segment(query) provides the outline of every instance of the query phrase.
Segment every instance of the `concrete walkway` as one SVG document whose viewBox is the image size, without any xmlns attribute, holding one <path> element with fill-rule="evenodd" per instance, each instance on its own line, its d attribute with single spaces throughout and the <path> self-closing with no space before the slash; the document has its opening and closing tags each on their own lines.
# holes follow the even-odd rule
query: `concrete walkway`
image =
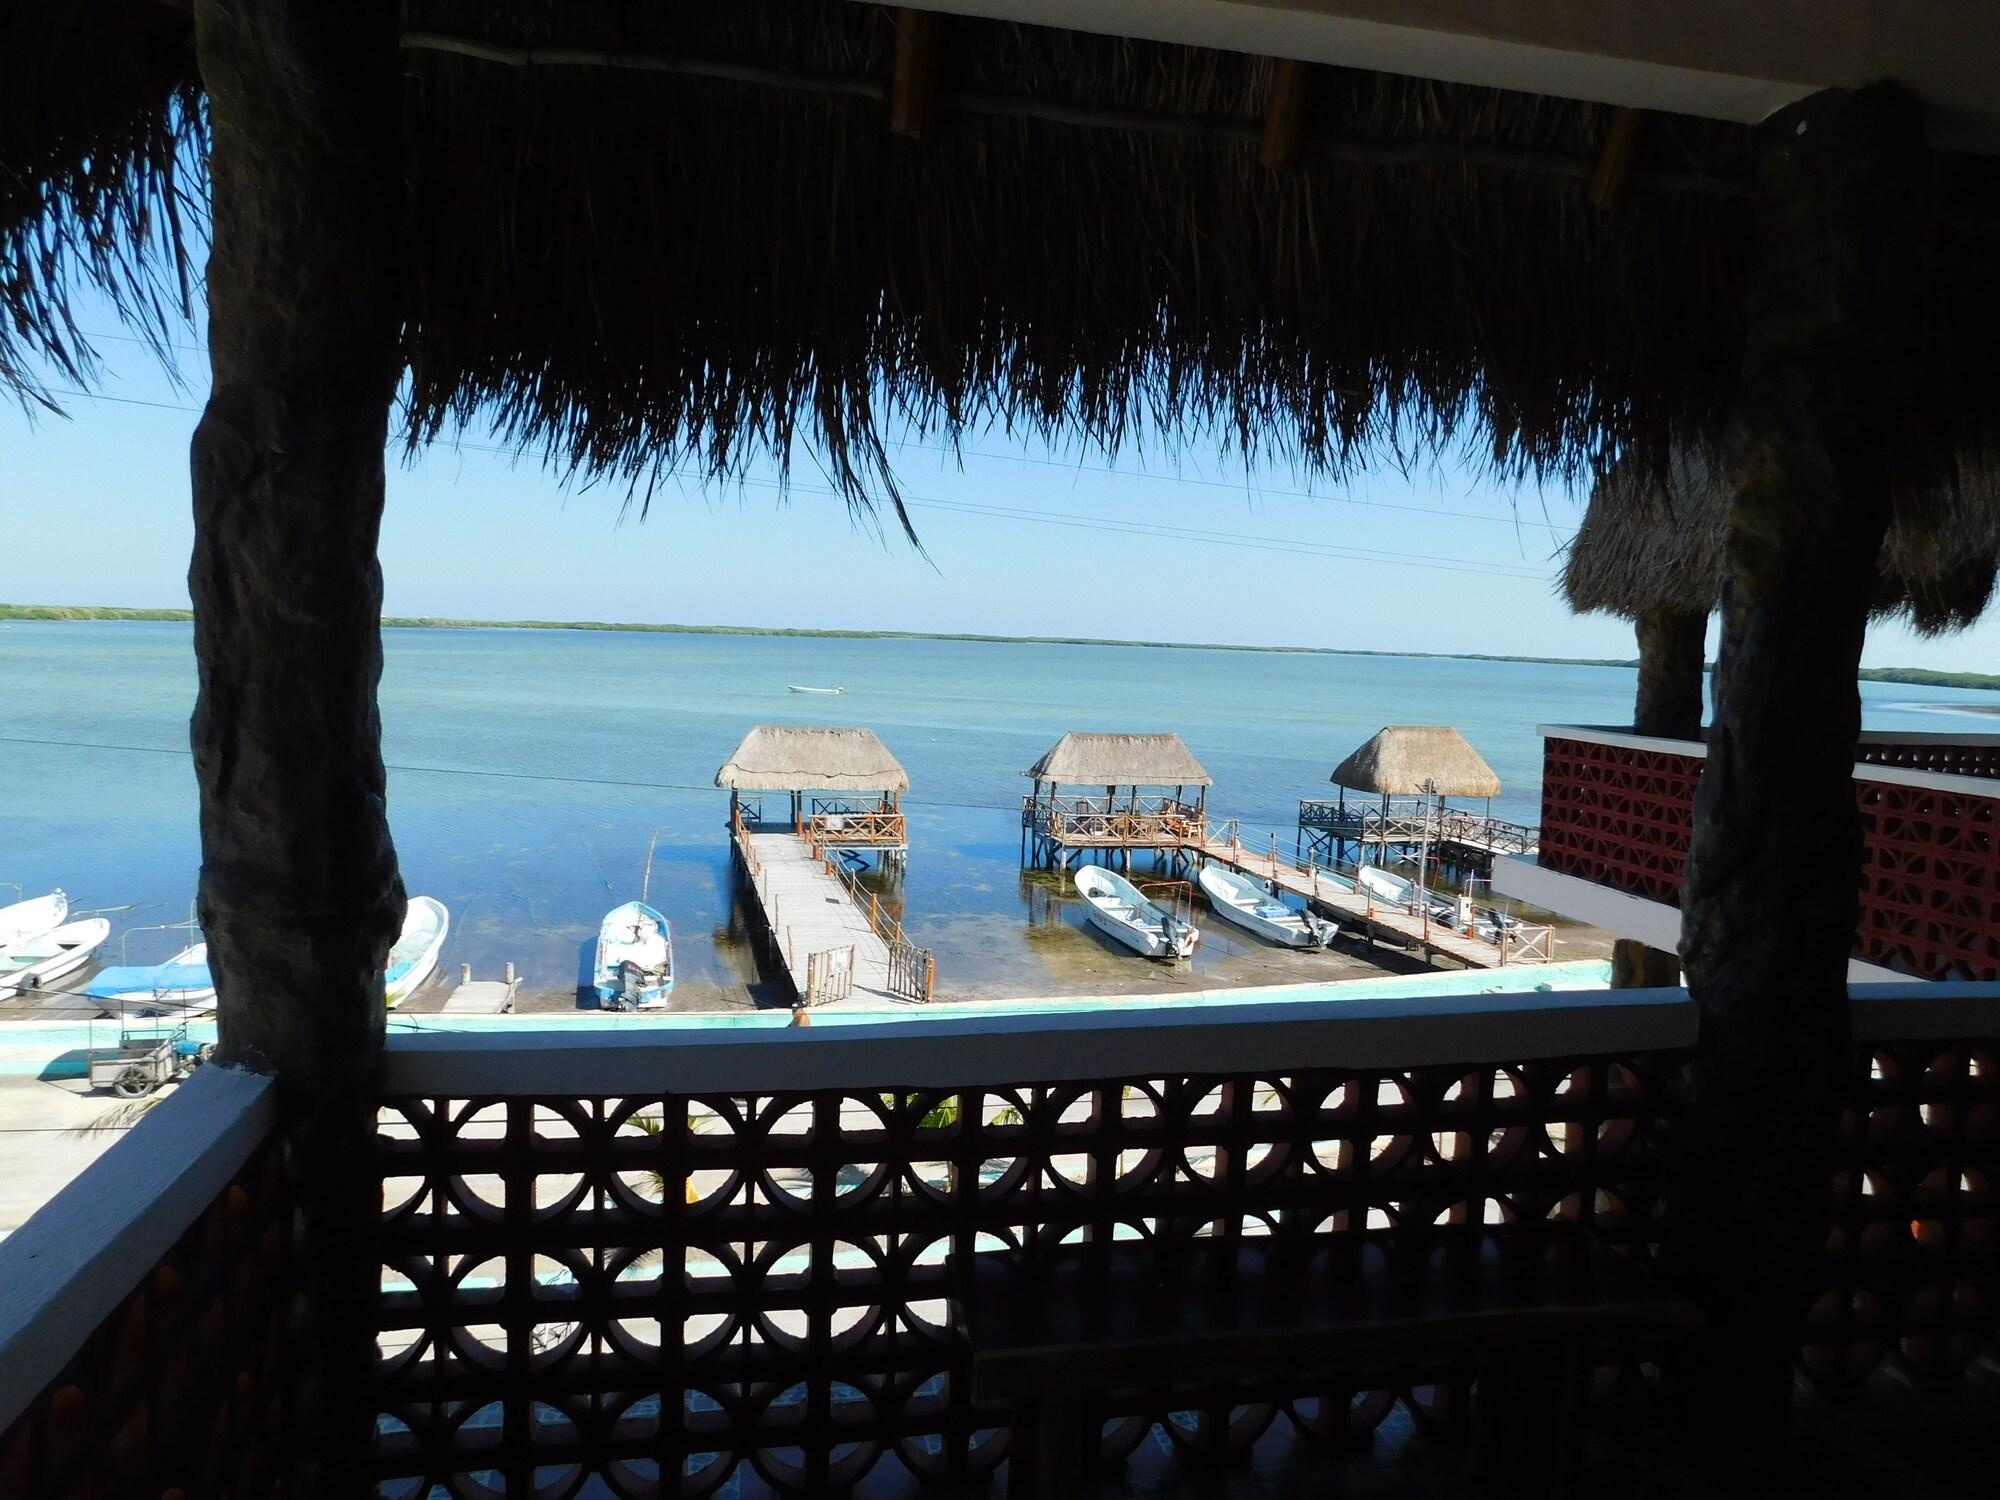
<svg viewBox="0 0 2000 1500">
<path fill-rule="evenodd" d="M 90 1093 L 82 1081 L 46 1082 L 32 1078 L 0 1077 L 0 1234 L 13 1231 L 122 1137 L 129 1125 L 89 1130 L 115 1113 L 126 1102 L 109 1093 Z M 171 1094 L 171 1085 L 152 1096 L 157 1100 Z"/>
</svg>

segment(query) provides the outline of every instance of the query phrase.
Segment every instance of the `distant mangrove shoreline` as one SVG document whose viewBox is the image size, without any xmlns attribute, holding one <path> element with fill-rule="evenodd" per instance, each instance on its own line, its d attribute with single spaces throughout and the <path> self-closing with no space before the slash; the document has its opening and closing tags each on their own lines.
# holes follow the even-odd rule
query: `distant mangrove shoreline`
<svg viewBox="0 0 2000 1500">
<path fill-rule="evenodd" d="M 978 643 L 1129 647 L 1492 662 L 1561 666 L 1636 668 L 1636 659 L 1582 658 L 1480 653 L 1391 651 L 1351 648 L 1235 645 L 1203 642 L 1151 641 L 1091 637 L 1025 636 L 954 632 L 814 629 L 777 627 L 530 620 L 504 621 L 384 616 L 382 626 L 394 629 L 483 629 L 560 630 L 652 634 L 775 637 L 813 639 L 958 641 Z M 113 607 L 0 604 L 0 621 L 131 621 L 192 622 L 191 612 L 183 609 L 137 609 Z M 1863 681 L 1981 690 L 2000 690 L 2000 674 L 1948 672 L 1906 667 L 1862 668 L 1857 676 Z"/>
</svg>

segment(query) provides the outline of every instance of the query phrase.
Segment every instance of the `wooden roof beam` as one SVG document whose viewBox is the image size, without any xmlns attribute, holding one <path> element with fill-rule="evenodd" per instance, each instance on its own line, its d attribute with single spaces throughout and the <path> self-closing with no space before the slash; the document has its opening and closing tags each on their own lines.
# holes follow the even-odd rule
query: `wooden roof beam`
<svg viewBox="0 0 2000 1500">
<path fill-rule="evenodd" d="M 1793 0 L 1529 0 L 917 0 L 924 9 L 1369 70 L 1752 124 L 1821 89 L 1892 80 L 1922 101 L 1931 144 L 1944 148 L 2000 153 L 2000 26 L 2000 6 L 1988 0 L 1816 0 L 1806 5 Z"/>
<path fill-rule="evenodd" d="M 1263 166 L 1274 171 L 1287 169 L 1297 162 L 1304 133 L 1306 64 L 1294 59 L 1278 59 L 1274 61 L 1259 156 Z"/>
<path fill-rule="evenodd" d="M 1615 206 L 1621 195 L 1630 172 L 1642 112 L 1632 107 L 1619 107 L 1613 114 L 1587 194 L 1590 205 L 1602 211 Z"/>
<path fill-rule="evenodd" d="M 897 11 L 895 68 L 890 99 L 889 129 L 892 133 L 913 139 L 922 138 L 936 97 L 938 16 L 933 13 L 905 6 Z"/>
</svg>

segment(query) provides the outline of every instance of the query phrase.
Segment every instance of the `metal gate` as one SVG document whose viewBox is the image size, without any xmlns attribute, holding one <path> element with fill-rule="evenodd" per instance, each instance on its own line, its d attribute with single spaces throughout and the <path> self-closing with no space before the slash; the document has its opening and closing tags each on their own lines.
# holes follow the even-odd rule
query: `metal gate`
<svg viewBox="0 0 2000 1500">
<path fill-rule="evenodd" d="M 805 1000 L 809 1006 L 845 998 L 852 993 L 855 965 L 855 947 L 849 946 L 818 951 L 807 955 L 807 982 Z"/>
</svg>

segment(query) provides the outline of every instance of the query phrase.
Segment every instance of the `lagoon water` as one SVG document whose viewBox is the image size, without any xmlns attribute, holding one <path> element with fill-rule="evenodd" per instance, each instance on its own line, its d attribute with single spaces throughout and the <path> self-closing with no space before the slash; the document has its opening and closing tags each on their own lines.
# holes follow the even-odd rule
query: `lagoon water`
<svg viewBox="0 0 2000 1500">
<path fill-rule="evenodd" d="M 552 1004 L 574 994 L 599 915 L 639 891 L 655 833 L 651 898 L 674 922 L 682 1000 L 743 1007 L 774 996 L 757 978 L 735 902 L 717 767 L 753 723 L 849 723 L 873 726 L 909 771 L 912 851 L 906 879 L 887 888 L 914 940 L 936 949 L 940 996 L 977 998 L 1300 979 L 1299 956 L 1275 953 L 1209 923 L 1192 969 L 1175 979 L 1104 944 L 1053 880 L 1019 870 L 1020 773 L 1066 729 L 1177 730 L 1215 777 L 1211 815 L 1243 819 L 1246 844 L 1277 831 L 1289 848 L 1297 799 L 1324 794 L 1332 765 L 1385 723 L 1454 723 L 1490 761 L 1504 783 L 1495 812 L 1531 823 L 1539 810 L 1540 722 L 1629 723 L 1635 674 L 1624 668 L 1194 649 L 562 631 L 389 630 L 382 701 L 392 823 L 409 891 L 437 896 L 453 911 L 446 973 L 467 961 L 485 978 L 510 959 Z M 0 679 L 8 706 L 0 739 L 0 902 L 62 885 L 78 908 L 115 907 L 118 929 L 185 920 L 198 871 L 195 788 L 186 739 L 196 680 L 187 625 L 144 622 L 13 623 L 0 628 Z M 1952 710 L 2000 703 L 2000 694 L 1864 683 L 1868 727 L 1933 731 L 1991 727 Z M 181 944 L 180 934 L 137 931 L 126 941 L 131 962 L 154 962 Z M 792 683 L 846 685 L 839 699 L 789 694 Z"/>
</svg>

